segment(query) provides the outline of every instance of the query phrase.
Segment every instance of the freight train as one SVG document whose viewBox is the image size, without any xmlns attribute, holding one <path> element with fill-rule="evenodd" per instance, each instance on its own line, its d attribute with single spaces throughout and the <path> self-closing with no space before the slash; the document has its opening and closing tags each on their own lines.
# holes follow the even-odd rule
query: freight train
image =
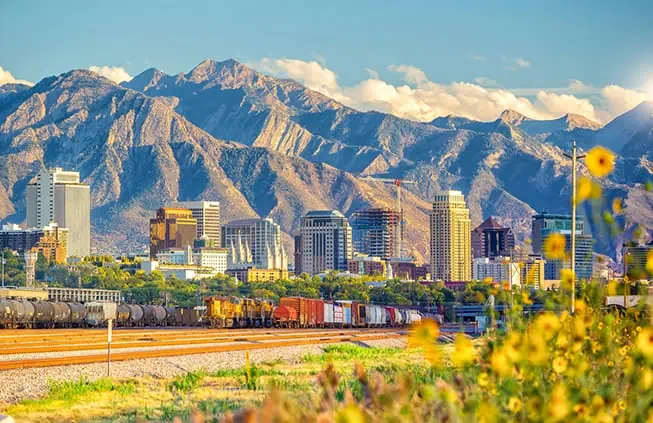
<svg viewBox="0 0 653 423">
<path fill-rule="evenodd" d="M 211 327 L 281 327 L 285 328 L 352 327 L 397 327 L 406 326 L 421 321 L 422 316 L 415 310 L 366 304 L 354 301 L 333 301 L 295 297 L 283 297 L 275 308 L 269 300 L 256 300 L 231 297 L 214 296 L 205 299 L 206 311 L 205 319 Z"/>
<path fill-rule="evenodd" d="M 97 302 L 81 303 L 0 298 L 0 328 L 65 328 L 106 326 L 108 320 L 112 319 L 116 327 L 197 326 L 208 326 L 218 328 L 254 328 L 259 327 L 304 328 L 332 327 L 337 328 L 360 327 L 402 327 L 420 321 L 423 317 L 416 310 L 367 304 L 354 301 L 332 301 L 295 297 L 283 297 L 276 307 L 271 300 L 233 297 L 213 296 L 204 299 L 205 308 L 183 307 L 166 307 L 159 305 L 119 304 L 108 302 Z"/>
</svg>

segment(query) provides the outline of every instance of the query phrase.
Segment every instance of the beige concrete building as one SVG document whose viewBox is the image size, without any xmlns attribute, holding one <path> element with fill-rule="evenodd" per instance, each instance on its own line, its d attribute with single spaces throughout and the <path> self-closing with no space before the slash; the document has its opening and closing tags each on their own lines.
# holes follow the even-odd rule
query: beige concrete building
<svg viewBox="0 0 653 423">
<path fill-rule="evenodd" d="M 430 218 L 430 260 L 432 277 L 446 282 L 457 281 L 471 281 L 472 274 L 471 222 L 468 209 L 463 195 L 460 191 L 447 191 L 436 194 Z"/>
<path fill-rule="evenodd" d="M 83 257 L 90 255 L 90 187 L 80 182 L 80 176 L 78 172 L 66 171 L 60 168 L 40 170 L 34 181 L 26 187 L 27 228 L 42 228 L 47 226 L 51 223 L 55 223 L 61 228 L 67 228 L 69 232 L 67 250 L 69 256 Z"/>
</svg>

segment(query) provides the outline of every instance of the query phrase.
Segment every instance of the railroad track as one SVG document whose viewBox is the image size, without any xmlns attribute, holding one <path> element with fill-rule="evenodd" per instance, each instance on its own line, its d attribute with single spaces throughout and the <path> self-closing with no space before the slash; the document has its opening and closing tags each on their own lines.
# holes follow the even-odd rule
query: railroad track
<svg viewBox="0 0 653 423">
<path fill-rule="evenodd" d="M 295 339 L 299 336 L 309 339 L 338 335 L 377 334 L 381 333 L 396 332 L 396 330 L 384 329 L 362 329 L 360 330 L 307 330 L 300 333 L 296 331 L 277 332 L 273 331 L 264 331 L 245 333 L 241 334 L 233 331 L 215 333 L 199 332 L 181 332 L 173 335 L 145 334 L 136 335 L 128 338 L 122 337 L 113 340 L 112 349 L 175 346 L 221 343 L 248 342 L 257 342 L 269 340 L 284 340 Z M 20 354 L 25 354 L 59 352 L 103 350 L 107 350 L 106 333 L 101 337 L 70 339 L 57 339 L 45 344 L 42 342 L 10 344 L 0 344 L 0 356 Z"/>
<path fill-rule="evenodd" d="M 308 337 L 303 333 L 296 333 L 295 337 L 278 340 L 247 342 L 237 344 L 219 345 L 211 345 L 176 348 L 156 348 L 144 351 L 116 352 L 111 353 L 111 362 L 153 358 L 157 358 L 220 352 L 239 351 L 318 344 L 329 344 L 343 342 L 362 342 L 380 339 L 396 338 L 404 336 L 404 331 L 391 330 L 377 331 L 378 332 L 367 331 L 360 333 L 351 333 L 325 334 Z M 107 354 L 97 354 L 75 355 L 69 356 L 0 361 L 0 371 L 5 370 L 61 366 L 81 364 L 100 363 L 106 362 Z M 76 351 L 74 348 L 66 351 Z"/>
</svg>

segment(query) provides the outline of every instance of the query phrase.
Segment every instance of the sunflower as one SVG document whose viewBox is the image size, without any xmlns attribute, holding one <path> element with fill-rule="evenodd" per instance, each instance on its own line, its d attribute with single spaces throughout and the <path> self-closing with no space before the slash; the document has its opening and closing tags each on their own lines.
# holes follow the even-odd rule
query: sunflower
<svg viewBox="0 0 653 423">
<path fill-rule="evenodd" d="M 586 164 L 588 169 L 593 176 L 600 178 L 602 178 L 610 174 L 614 168 L 614 153 L 605 147 L 597 146 L 588 151 L 586 158 Z"/>
<path fill-rule="evenodd" d="M 637 337 L 636 341 L 636 345 L 639 351 L 645 356 L 650 359 L 653 359 L 653 328 L 648 327 L 642 329 L 642 330 Z"/>
<path fill-rule="evenodd" d="M 649 273 L 653 275 L 653 249 L 651 249 L 647 254 L 646 268 Z"/>
<path fill-rule="evenodd" d="M 516 397 L 511 397 L 508 402 L 508 408 L 511 412 L 515 414 L 519 412 L 520 411 L 522 407 L 522 403 L 520 399 Z"/>
<path fill-rule="evenodd" d="M 466 365 L 474 362 L 476 356 L 476 352 L 474 347 L 470 339 L 462 333 L 458 333 L 456 336 L 454 346 L 454 353 L 452 356 L 452 361 L 455 367 L 462 367 Z"/>
<path fill-rule="evenodd" d="M 553 369 L 556 373 L 560 374 L 564 373 L 567 369 L 568 367 L 568 363 L 567 359 L 561 356 L 558 356 L 553 360 L 552 365 Z"/>
<path fill-rule="evenodd" d="M 548 236 L 544 242 L 544 246 L 543 247 L 546 258 L 553 260 L 559 260 L 564 259 L 565 256 L 566 240 L 563 234 L 557 233 L 553 233 Z"/>
<path fill-rule="evenodd" d="M 590 178 L 586 177 L 580 177 L 577 183 L 576 204 L 579 204 L 588 199 L 592 199 L 601 198 L 602 190 L 600 185 L 593 182 Z"/>
<path fill-rule="evenodd" d="M 432 346 L 437 341 L 440 332 L 438 324 L 433 319 L 425 319 L 413 327 L 409 339 L 410 346 L 417 347 Z"/>
</svg>

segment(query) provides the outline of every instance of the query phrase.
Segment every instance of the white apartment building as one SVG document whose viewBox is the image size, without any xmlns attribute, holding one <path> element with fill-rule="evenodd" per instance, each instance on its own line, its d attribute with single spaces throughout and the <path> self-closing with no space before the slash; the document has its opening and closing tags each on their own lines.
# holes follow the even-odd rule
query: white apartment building
<svg viewBox="0 0 653 423">
<path fill-rule="evenodd" d="M 216 273 L 225 273 L 227 269 L 228 257 L 228 253 L 226 249 L 218 248 L 199 248 L 193 249 L 189 246 L 184 249 L 167 249 L 156 254 L 158 264 L 183 265 L 190 265 L 205 268 L 210 268 Z"/>
<path fill-rule="evenodd" d="M 90 255 L 90 207 L 91 203 L 89 186 L 80 182 L 80 176 L 78 172 L 66 171 L 60 168 L 40 170 L 35 178 L 26 189 L 27 228 L 42 228 L 47 226 L 51 223 L 55 223 L 60 227 L 69 229 L 68 246 L 68 255 L 82 257 Z"/>
<path fill-rule="evenodd" d="M 222 226 L 222 247 L 229 251 L 229 268 L 255 267 L 259 269 L 279 269 L 286 270 L 288 265 L 287 254 L 281 242 L 281 227 L 270 218 L 262 219 L 244 219 L 230 222 Z"/>
<path fill-rule="evenodd" d="M 473 259 L 472 274 L 472 279 L 475 280 L 481 281 L 489 279 L 493 282 L 498 283 L 509 282 L 511 286 L 519 286 L 521 279 L 521 270 L 519 264 L 511 261 L 506 257 L 497 257 L 494 259 L 490 259 L 486 257 Z"/>
<path fill-rule="evenodd" d="M 314 275 L 330 270 L 347 271 L 347 261 L 353 257 L 352 230 L 348 221 L 343 214 L 336 210 L 309 211 L 301 220 L 300 232 L 301 240 L 301 271 Z"/>
</svg>

